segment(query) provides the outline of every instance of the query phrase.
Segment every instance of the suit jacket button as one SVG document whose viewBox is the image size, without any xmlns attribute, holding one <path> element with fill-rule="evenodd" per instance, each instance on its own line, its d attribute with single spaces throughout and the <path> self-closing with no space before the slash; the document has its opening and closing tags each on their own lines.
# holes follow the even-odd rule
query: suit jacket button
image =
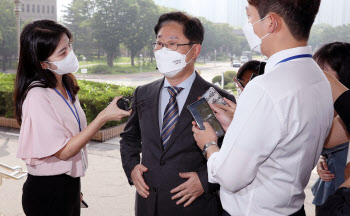
<svg viewBox="0 0 350 216">
<path fill-rule="evenodd" d="M 165 162 L 164 161 L 160 161 L 160 165 L 163 166 L 165 165 Z"/>
</svg>

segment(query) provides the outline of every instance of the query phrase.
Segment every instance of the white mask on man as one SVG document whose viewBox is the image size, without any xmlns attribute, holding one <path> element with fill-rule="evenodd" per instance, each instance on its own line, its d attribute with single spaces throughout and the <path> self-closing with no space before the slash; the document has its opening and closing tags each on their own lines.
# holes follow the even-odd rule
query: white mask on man
<svg viewBox="0 0 350 216">
<path fill-rule="evenodd" d="M 72 49 L 65 58 L 59 61 L 51 62 L 46 61 L 47 63 L 51 63 L 55 65 L 56 65 L 57 69 L 55 70 L 48 68 L 46 68 L 54 72 L 59 75 L 62 75 L 70 73 L 74 73 L 78 71 L 79 67 L 79 62 L 76 56 L 73 51 Z"/>
<path fill-rule="evenodd" d="M 245 36 L 247 40 L 252 51 L 255 51 L 261 53 L 261 48 L 262 40 L 266 37 L 272 33 L 269 33 L 267 34 L 261 38 L 258 37 L 255 33 L 253 27 L 256 23 L 260 22 L 269 16 L 269 15 L 266 16 L 253 24 L 251 23 L 247 23 L 242 29 Z M 275 30 L 277 27 L 277 20 L 276 23 Z"/>
<path fill-rule="evenodd" d="M 186 58 L 188 54 L 193 48 L 194 47 L 191 48 L 187 54 L 182 54 L 176 51 L 171 50 L 166 48 L 166 47 L 161 48 L 163 49 L 158 50 L 154 53 L 155 55 L 157 65 L 158 69 L 165 77 L 169 77 L 170 78 L 175 76 L 186 67 L 186 65 L 190 63 L 193 59 L 193 58 L 188 62 L 186 64 Z"/>
</svg>

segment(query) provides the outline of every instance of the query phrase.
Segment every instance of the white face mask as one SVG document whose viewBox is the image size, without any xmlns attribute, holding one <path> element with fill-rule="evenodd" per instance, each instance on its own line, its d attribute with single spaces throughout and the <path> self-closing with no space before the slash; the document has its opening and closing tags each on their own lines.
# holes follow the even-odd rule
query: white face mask
<svg viewBox="0 0 350 216">
<path fill-rule="evenodd" d="M 242 28 L 243 32 L 244 33 L 247 40 L 252 51 L 255 51 L 261 53 L 261 48 L 262 40 L 266 37 L 272 33 L 269 33 L 267 34 L 261 38 L 258 37 L 255 33 L 253 27 L 253 25 L 263 20 L 267 17 L 270 15 L 268 15 L 266 16 L 253 24 L 249 23 L 245 24 L 246 25 Z M 277 22 L 276 20 L 276 25 L 275 30 L 277 27 Z"/>
<path fill-rule="evenodd" d="M 193 59 L 187 63 L 186 64 L 186 59 L 187 55 L 193 48 L 194 47 L 191 48 L 187 54 L 183 54 L 170 50 L 165 47 L 161 48 L 163 49 L 158 50 L 154 53 L 156 60 L 158 69 L 165 77 L 169 77 L 169 78 L 173 77 L 183 70 L 183 68 L 193 60 Z"/>
<path fill-rule="evenodd" d="M 74 73 L 78 71 L 79 67 L 79 62 L 76 56 L 73 51 L 72 49 L 67 56 L 63 59 L 59 61 L 51 62 L 46 61 L 48 62 L 46 63 L 51 63 L 55 65 L 58 69 L 56 70 L 52 70 L 54 69 L 46 68 L 54 72 L 59 75 L 62 75 L 70 73 Z"/>
</svg>

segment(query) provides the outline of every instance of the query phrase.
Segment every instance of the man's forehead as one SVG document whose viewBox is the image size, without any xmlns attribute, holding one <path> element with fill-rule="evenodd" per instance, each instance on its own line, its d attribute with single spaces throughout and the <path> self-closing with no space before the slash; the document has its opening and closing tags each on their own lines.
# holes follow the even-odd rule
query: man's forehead
<svg viewBox="0 0 350 216">
<path fill-rule="evenodd" d="M 179 39 L 183 37 L 183 26 L 176 22 L 171 21 L 163 23 L 158 33 L 157 38 L 167 39 L 170 40 Z"/>
<path fill-rule="evenodd" d="M 157 37 L 159 40 L 160 38 L 164 39 L 162 38 L 170 40 L 178 39 L 178 36 L 174 35 L 170 35 L 168 36 L 160 34 L 158 34 Z"/>
</svg>

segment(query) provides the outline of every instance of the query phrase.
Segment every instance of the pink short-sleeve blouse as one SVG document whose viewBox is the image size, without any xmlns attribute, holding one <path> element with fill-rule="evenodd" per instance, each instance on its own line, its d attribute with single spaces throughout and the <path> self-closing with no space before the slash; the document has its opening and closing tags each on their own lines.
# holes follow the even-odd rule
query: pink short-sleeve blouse
<svg viewBox="0 0 350 216">
<path fill-rule="evenodd" d="M 87 166 L 86 147 L 82 150 L 84 154 L 80 152 L 66 161 L 59 159 L 53 155 L 64 147 L 70 139 L 80 133 L 78 123 L 71 110 L 63 99 L 54 89 L 35 87 L 29 91 L 22 107 L 22 123 L 20 133 L 17 157 L 25 161 L 28 171 L 31 175 L 42 176 L 47 176 L 65 174 L 75 177 L 79 177 L 84 176 L 83 156 Z M 75 105 L 80 118 L 82 131 L 87 125 L 86 116 L 80 105 L 78 97 L 74 105 Z M 68 100 L 71 107 L 75 111 L 72 101 Z"/>
</svg>

